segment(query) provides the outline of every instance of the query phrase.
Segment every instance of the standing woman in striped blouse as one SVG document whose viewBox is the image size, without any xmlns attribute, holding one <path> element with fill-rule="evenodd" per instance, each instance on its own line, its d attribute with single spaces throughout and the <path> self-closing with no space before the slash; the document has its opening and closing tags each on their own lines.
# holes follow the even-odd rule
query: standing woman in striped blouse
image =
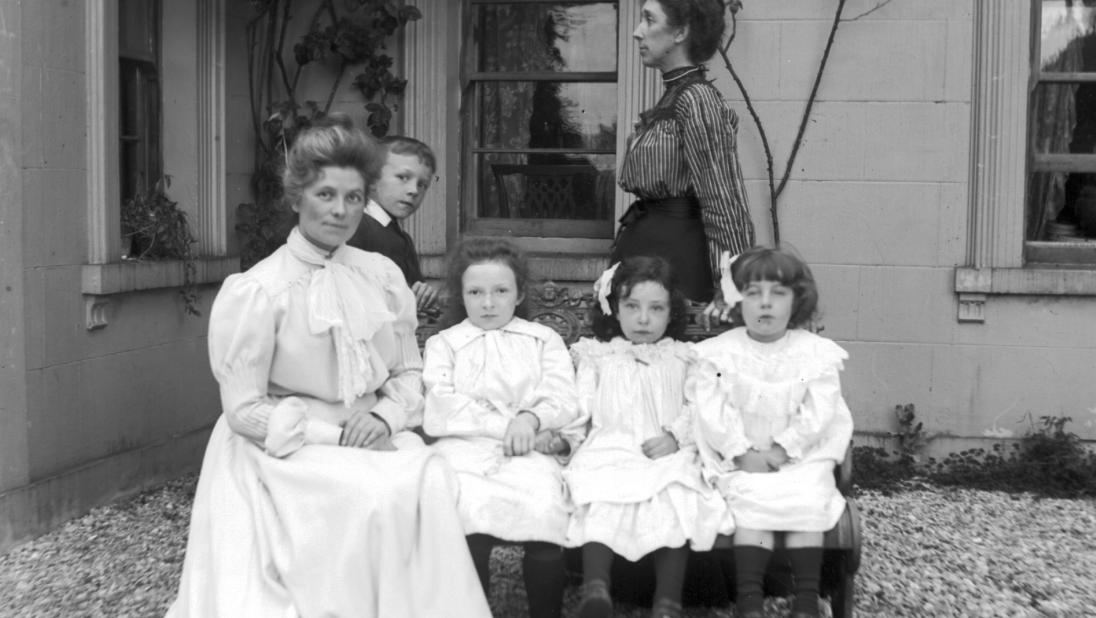
<svg viewBox="0 0 1096 618">
<path fill-rule="evenodd" d="M 637 197 L 624 216 L 612 251 L 611 263 L 636 254 L 657 254 L 668 260 L 679 275 L 682 290 L 691 301 L 708 304 L 704 314 L 715 321 L 729 319 L 729 310 L 719 294 L 719 260 L 724 250 L 736 255 L 754 243 L 754 232 L 737 152 L 737 117 L 718 90 L 705 79 L 705 68 L 699 64 L 715 54 L 725 29 L 722 0 L 645 0 L 640 21 L 634 32 L 643 64 L 661 71 L 666 90 L 655 107 L 642 113 L 621 168 L 620 186 Z"/>
</svg>

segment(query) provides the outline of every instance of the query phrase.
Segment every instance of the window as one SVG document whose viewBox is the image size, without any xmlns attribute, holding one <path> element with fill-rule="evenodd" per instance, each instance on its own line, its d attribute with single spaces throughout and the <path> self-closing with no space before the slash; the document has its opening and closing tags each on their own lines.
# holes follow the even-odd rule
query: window
<svg viewBox="0 0 1096 618">
<path fill-rule="evenodd" d="M 160 40 L 160 3 L 155 0 L 119 0 L 119 77 L 120 197 L 124 201 L 152 190 L 162 174 L 161 129 L 161 91 L 159 74 Z"/>
<path fill-rule="evenodd" d="M 610 238 L 613 232 L 617 141 L 618 2 L 557 2 L 469 0 L 469 45 L 465 58 L 465 96 L 463 110 L 462 226 L 469 233 L 540 237 Z"/>
<path fill-rule="evenodd" d="M 1028 118 L 1028 168 L 1025 227 L 1025 261 L 1040 263 L 1096 263 L 1096 7 L 1091 0 L 1038 0 L 1034 2 L 1031 81 Z"/>
</svg>

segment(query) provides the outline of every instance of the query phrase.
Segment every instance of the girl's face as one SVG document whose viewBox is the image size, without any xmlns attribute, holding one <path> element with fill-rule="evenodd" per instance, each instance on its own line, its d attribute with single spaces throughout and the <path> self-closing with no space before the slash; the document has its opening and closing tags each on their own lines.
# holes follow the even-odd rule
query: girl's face
<svg viewBox="0 0 1096 618">
<path fill-rule="evenodd" d="M 304 237 L 320 249 L 330 252 L 350 239 L 356 230 L 364 211 L 366 191 L 365 183 L 360 173 L 354 168 L 328 166 L 320 169 L 317 179 L 302 192 L 300 200 L 291 208 L 299 214 L 298 227 Z"/>
<path fill-rule="evenodd" d="M 519 292 L 514 273 L 506 263 L 491 261 L 471 264 L 462 274 L 462 295 L 465 309 L 469 319 L 473 324 L 485 330 L 497 329 L 507 324 L 513 319 L 516 307 L 523 299 L 523 295 Z"/>
<path fill-rule="evenodd" d="M 642 7 L 640 22 L 632 34 L 638 45 L 641 60 L 645 66 L 660 69 L 662 72 L 690 64 L 685 51 L 684 43 L 687 37 L 687 30 L 682 27 L 670 25 L 662 6 L 657 0 L 647 0 Z"/>
<path fill-rule="evenodd" d="M 783 337 L 787 330 L 795 299 L 794 290 L 777 281 L 762 280 L 748 283 L 742 291 L 741 311 L 748 334 L 754 340 L 767 343 L 776 341 Z"/>
<path fill-rule="evenodd" d="M 618 301 L 618 318 L 623 334 L 629 341 L 639 344 L 656 342 L 662 338 L 665 333 L 671 317 L 671 303 L 669 291 L 659 283 L 651 281 L 645 281 L 634 285 L 629 294 Z"/>
</svg>

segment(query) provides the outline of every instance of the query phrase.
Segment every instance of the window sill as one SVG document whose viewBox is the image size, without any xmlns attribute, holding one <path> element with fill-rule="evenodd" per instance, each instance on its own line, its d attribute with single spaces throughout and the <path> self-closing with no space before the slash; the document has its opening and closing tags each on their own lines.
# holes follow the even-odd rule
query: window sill
<svg viewBox="0 0 1096 618">
<path fill-rule="evenodd" d="M 1069 266 L 1053 267 L 1048 265 L 1023 268 L 956 268 L 955 291 L 959 297 L 959 307 L 958 318 L 960 322 L 984 322 L 984 304 L 989 295 L 1088 296 L 1096 296 L 1096 270 L 1074 264 Z"/>
<path fill-rule="evenodd" d="M 111 295 L 167 288 L 176 288 L 184 286 L 184 262 L 180 260 L 145 260 L 83 265 L 81 290 L 84 295 L 86 328 L 92 330 L 106 326 L 109 322 Z M 208 257 L 195 260 L 196 273 L 191 282 L 196 285 L 219 283 L 229 275 L 239 272 L 240 262 L 238 257 Z"/>
<path fill-rule="evenodd" d="M 609 265 L 608 258 L 608 246 L 605 250 L 586 253 L 545 253 L 526 248 L 531 276 L 538 281 L 554 281 L 558 282 L 576 281 L 593 283 Z M 448 260 L 445 256 L 425 256 L 420 256 L 420 266 L 425 277 L 444 280 L 447 275 Z"/>
</svg>

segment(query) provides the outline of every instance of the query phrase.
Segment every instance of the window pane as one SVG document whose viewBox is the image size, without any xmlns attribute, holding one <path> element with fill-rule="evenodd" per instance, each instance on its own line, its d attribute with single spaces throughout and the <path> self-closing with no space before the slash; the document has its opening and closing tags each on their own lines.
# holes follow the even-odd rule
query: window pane
<svg viewBox="0 0 1096 618">
<path fill-rule="evenodd" d="M 1032 98 L 1031 129 L 1032 148 L 1035 153 L 1076 153 L 1091 154 L 1096 152 L 1096 83 L 1041 83 L 1036 88 Z"/>
<path fill-rule="evenodd" d="M 600 155 L 500 154 L 490 153 L 478 155 L 476 159 L 481 190 L 478 217 L 542 219 L 569 219 L 611 221 L 613 214 L 613 201 L 615 182 L 615 155 Z"/>
<path fill-rule="evenodd" d="M 512 71 L 574 71 L 587 72 L 616 71 L 617 8 L 615 3 L 551 3 L 478 5 L 476 19 L 480 48 L 477 70 L 483 72 Z"/>
<path fill-rule="evenodd" d="M 486 82 L 480 84 L 480 96 L 478 146 L 498 148 L 558 148 L 615 150 L 616 130 L 617 86 L 613 83 L 532 82 Z"/>
<path fill-rule="evenodd" d="M 1096 174 L 1060 172 L 1039 172 L 1030 174 L 1028 187 L 1027 240 L 1073 242 L 1089 239 L 1096 240 Z"/>
<path fill-rule="evenodd" d="M 138 58 L 148 60 L 155 60 L 157 53 L 157 41 L 156 24 L 158 3 L 147 0 L 119 0 L 119 55 L 123 57 Z"/>
</svg>

